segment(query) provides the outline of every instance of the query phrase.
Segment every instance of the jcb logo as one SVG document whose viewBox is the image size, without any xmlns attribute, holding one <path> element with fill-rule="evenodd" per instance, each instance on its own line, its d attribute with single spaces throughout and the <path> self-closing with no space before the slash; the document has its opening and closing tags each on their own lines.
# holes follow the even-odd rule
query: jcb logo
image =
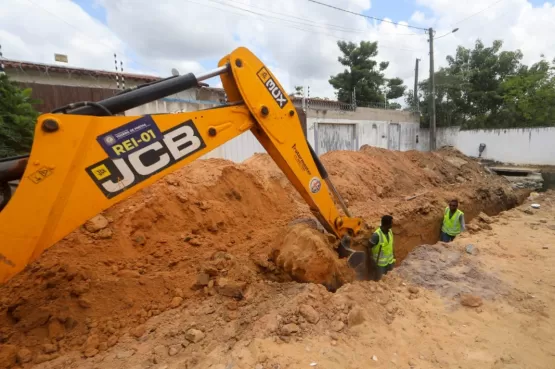
<svg viewBox="0 0 555 369">
<path fill-rule="evenodd" d="M 85 169 L 89 175 L 101 190 L 107 198 L 111 198 L 141 182 L 206 147 L 193 122 L 190 120 L 163 133 L 162 138 L 124 157 L 117 159 L 108 158 Z"/>
<path fill-rule="evenodd" d="M 259 78 L 263 83 L 266 88 L 270 93 L 281 109 L 286 105 L 288 101 L 285 94 L 277 84 L 274 80 L 273 77 L 264 66 L 257 74 Z"/>
</svg>

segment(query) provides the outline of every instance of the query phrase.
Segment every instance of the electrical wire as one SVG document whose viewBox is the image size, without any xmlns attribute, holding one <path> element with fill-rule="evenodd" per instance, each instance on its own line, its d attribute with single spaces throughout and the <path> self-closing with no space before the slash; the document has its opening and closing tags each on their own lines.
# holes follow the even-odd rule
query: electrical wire
<svg viewBox="0 0 555 369">
<path fill-rule="evenodd" d="M 311 26 L 325 26 L 326 29 L 332 28 L 336 28 L 336 30 L 340 31 L 358 33 L 364 33 L 368 32 L 368 29 L 349 28 L 333 24 L 327 23 L 323 23 L 301 17 L 296 16 L 289 14 L 277 12 L 272 9 L 270 14 L 275 14 L 282 15 L 287 17 L 286 21 L 289 21 L 289 17 L 290 18 L 298 19 L 305 22 L 309 22 L 309 24 L 304 23 Z M 269 10 L 263 7 L 245 4 L 234 0 L 208 0 L 208 1 L 220 3 L 222 5 L 223 5 L 247 11 L 249 10 L 239 7 L 230 5 L 221 1 L 228 1 L 233 3 L 240 4 L 243 6 L 262 10 L 269 11 Z M 421 34 L 413 33 L 398 34 L 396 33 L 391 33 L 387 35 L 408 36 L 421 36 Z M 265 17 L 272 16 L 272 15 L 263 14 Z M 272 17 L 276 18 L 275 16 Z"/>
<path fill-rule="evenodd" d="M 366 15 L 361 13 L 358 13 L 341 8 L 314 0 L 307 0 L 310 2 L 323 6 L 328 7 L 333 9 L 351 14 L 370 19 L 375 20 L 382 22 L 393 24 L 398 26 L 402 26 L 415 29 L 427 31 L 427 29 L 425 28 L 413 26 L 406 24 L 399 23 L 385 19 L 375 17 Z"/>
<path fill-rule="evenodd" d="M 453 33 L 455 32 L 451 31 L 443 35 L 438 37 L 434 37 L 434 40 L 437 40 L 447 36 L 451 34 L 455 34 Z"/>
<path fill-rule="evenodd" d="M 282 22 L 267 19 L 267 15 L 249 11 L 247 12 L 258 16 L 263 18 L 266 23 L 272 23 L 282 25 L 286 27 L 310 33 L 314 34 L 318 34 L 326 36 L 339 40 L 345 40 L 345 38 L 340 37 L 327 33 L 321 32 L 311 29 L 306 29 L 294 24 L 289 24 L 283 25 L 283 19 L 279 18 L 277 19 L 282 21 Z M 222 11 L 242 16 L 249 16 L 248 14 L 235 12 L 225 9 L 209 5 L 205 3 L 198 3 L 191 0 L 184 0 L 184 1 L 201 6 L 205 6 Z M 414 52 L 419 52 L 419 50 L 393 47 L 385 46 L 380 45 L 379 47 L 382 48 Z M 245 10 L 237 7 L 232 7 L 236 9 Z"/>
<path fill-rule="evenodd" d="M 490 4 L 490 5 L 483 9 L 466 17 L 454 24 L 455 25 L 457 25 L 487 10 L 491 8 L 504 0 L 499 0 L 495 2 Z"/>
</svg>

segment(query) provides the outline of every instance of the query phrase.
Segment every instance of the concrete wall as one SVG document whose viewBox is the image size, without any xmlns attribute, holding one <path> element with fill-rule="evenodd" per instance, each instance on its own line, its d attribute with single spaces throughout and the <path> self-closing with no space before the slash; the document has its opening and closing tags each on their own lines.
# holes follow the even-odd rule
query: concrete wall
<svg viewBox="0 0 555 369">
<path fill-rule="evenodd" d="M 411 112 L 392 110 L 378 109 L 359 107 L 354 111 L 350 110 L 324 109 L 311 108 L 307 110 L 307 118 L 330 119 L 337 119 L 368 120 L 395 122 L 419 122 L 419 117 Z"/>
<path fill-rule="evenodd" d="M 460 131 L 458 126 L 437 129 L 438 148 L 444 146 L 454 146 L 467 156 L 478 157 L 478 148 L 481 142 L 487 145 L 481 157 L 502 162 L 520 164 L 555 165 L 555 128 L 523 129 Z M 337 119 L 323 119 L 307 118 L 308 141 L 316 150 L 317 128 L 318 124 L 332 123 L 337 124 L 356 124 L 358 149 L 365 144 L 388 149 L 388 128 L 391 123 L 380 121 L 368 121 Z M 207 156 L 225 158 L 239 162 L 248 158 L 256 152 L 265 152 L 251 133 L 247 132 L 231 141 Z M 429 130 L 419 128 L 417 123 L 406 122 L 401 124 L 400 151 L 412 150 L 429 151 Z M 418 143 L 415 141 L 418 134 Z"/>
<path fill-rule="evenodd" d="M 436 147 L 439 148 L 443 146 L 457 146 L 457 144 L 460 127 L 454 127 L 438 128 L 436 131 L 436 141 L 437 139 Z M 415 149 L 419 151 L 429 151 L 429 144 L 430 140 L 429 133 L 429 129 L 420 128 L 418 134 L 418 143 Z"/>
<path fill-rule="evenodd" d="M 323 139 L 321 130 L 318 129 L 320 125 L 323 127 L 330 124 L 345 125 L 354 125 L 356 134 L 353 145 L 357 149 L 364 145 L 367 145 L 384 148 L 397 148 L 402 151 L 417 149 L 416 138 L 419 128 L 418 117 L 410 112 L 367 108 L 357 108 L 356 111 L 329 109 L 308 109 L 307 114 L 307 139 L 319 155 L 323 154 L 321 145 L 317 145 L 318 141 Z M 338 147 L 347 146 L 344 144 Z"/>
<path fill-rule="evenodd" d="M 487 144 L 482 156 L 484 158 L 507 163 L 522 164 L 555 165 L 555 127 L 547 128 L 517 129 L 481 130 L 459 131 L 455 146 L 466 155 L 477 157 L 480 143 Z"/>
<path fill-rule="evenodd" d="M 419 124 L 414 122 L 392 122 L 376 120 L 359 120 L 349 119 L 317 118 L 311 117 L 308 113 L 307 124 L 307 139 L 319 155 L 323 154 L 318 148 L 317 144 L 319 137 L 319 125 L 332 124 L 338 124 L 355 125 L 356 133 L 356 139 L 355 143 L 356 149 L 360 149 L 361 146 L 366 145 L 383 148 L 391 148 L 389 137 L 390 137 L 390 127 L 391 123 L 399 123 L 400 132 L 399 141 L 400 151 L 414 150 L 417 149 L 416 139 L 419 129 Z"/>
</svg>

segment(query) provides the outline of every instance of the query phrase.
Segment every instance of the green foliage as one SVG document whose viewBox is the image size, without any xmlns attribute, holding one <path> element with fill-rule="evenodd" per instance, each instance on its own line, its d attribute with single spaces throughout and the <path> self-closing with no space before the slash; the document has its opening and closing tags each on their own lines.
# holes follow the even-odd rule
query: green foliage
<svg viewBox="0 0 555 369">
<path fill-rule="evenodd" d="M 294 94 L 296 96 L 303 96 L 304 88 L 303 86 L 294 86 L 295 91 Z"/>
<path fill-rule="evenodd" d="M 0 75 L 0 158 L 14 156 L 24 154 L 29 152 L 32 146 L 35 124 L 39 115 L 32 105 L 40 102 L 31 98 L 31 89 L 21 89 L 15 83 L 11 82 L 5 74 Z"/>
<path fill-rule="evenodd" d="M 435 75 L 436 122 L 438 126 L 452 126 L 457 125 L 467 129 L 526 127 L 555 125 L 555 82 L 554 65 L 544 60 L 529 67 L 521 63 L 523 56 L 520 50 L 512 51 L 501 51 L 503 43 L 497 40 L 488 48 L 479 39 L 472 50 L 459 46 L 454 56 L 447 56 L 448 66 L 437 71 Z M 429 107 L 431 99 L 428 80 L 419 84 L 419 103 L 422 116 L 422 123 L 425 127 L 429 122 Z M 409 106 L 414 106 L 413 90 L 406 94 L 406 101 Z"/>
<path fill-rule="evenodd" d="M 375 59 L 378 54 L 378 42 L 361 41 L 359 46 L 352 42 L 338 41 L 338 46 L 343 55 L 338 58 L 339 62 L 347 68 L 341 73 L 330 77 L 329 82 L 337 92 L 337 100 L 347 103 L 352 103 L 353 89 L 356 93 L 356 100 L 371 103 L 384 103 L 384 96 L 381 91 L 382 87 L 386 89 L 386 95 L 388 100 L 393 100 L 403 96 L 406 87 L 403 85 L 403 81 L 398 78 L 386 79 L 383 72 L 388 68 L 390 62 L 384 62 L 378 63 Z"/>
</svg>

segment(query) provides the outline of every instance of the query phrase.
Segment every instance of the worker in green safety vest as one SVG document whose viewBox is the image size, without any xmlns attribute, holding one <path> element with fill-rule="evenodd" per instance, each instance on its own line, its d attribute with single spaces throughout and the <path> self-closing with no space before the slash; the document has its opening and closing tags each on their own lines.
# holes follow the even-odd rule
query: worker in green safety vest
<svg viewBox="0 0 555 369">
<path fill-rule="evenodd" d="M 450 201 L 449 206 L 445 208 L 442 221 L 440 236 L 440 241 L 445 242 L 450 242 L 454 240 L 461 232 L 465 230 L 464 213 L 458 209 L 458 200 L 455 199 Z"/>
<path fill-rule="evenodd" d="M 393 220 L 392 216 L 388 215 L 384 215 L 381 220 L 381 225 L 372 235 L 369 241 L 369 247 L 371 251 L 372 261 L 370 264 L 373 264 L 375 269 L 375 281 L 379 280 L 387 273 L 392 270 L 396 261 L 394 257 L 392 224 Z"/>
</svg>

